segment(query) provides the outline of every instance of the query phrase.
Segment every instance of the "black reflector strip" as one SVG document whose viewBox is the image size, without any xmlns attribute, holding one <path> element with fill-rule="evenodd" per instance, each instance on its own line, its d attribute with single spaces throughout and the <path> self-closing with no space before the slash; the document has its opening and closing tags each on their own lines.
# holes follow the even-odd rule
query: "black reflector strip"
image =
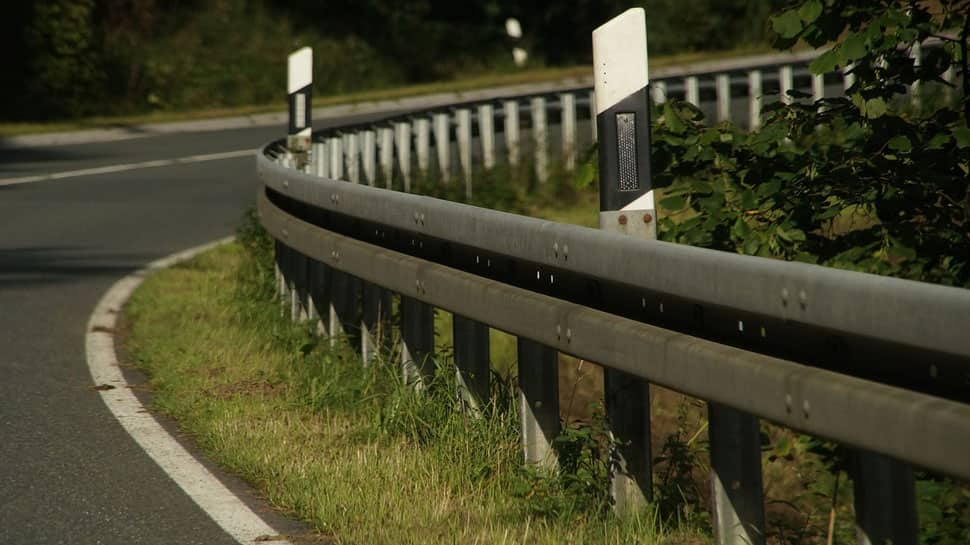
<svg viewBox="0 0 970 545">
<path fill-rule="evenodd" d="M 619 167 L 618 186 L 619 191 L 637 191 L 639 187 L 636 134 L 636 114 L 632 112 L 616 113 L 617 135 L 617 151 Z"/>
</svg>

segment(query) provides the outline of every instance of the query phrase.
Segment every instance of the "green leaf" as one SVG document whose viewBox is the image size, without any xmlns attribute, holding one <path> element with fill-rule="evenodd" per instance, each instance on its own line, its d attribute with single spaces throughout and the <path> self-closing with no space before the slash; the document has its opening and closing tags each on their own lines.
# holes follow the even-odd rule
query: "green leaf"
<svg viewBox="0 0 970 545">
<path fill-rule="evenodd" d="M 592 162 L 585 162 L 577 170 L 574 180 L 574 184 L 576 188 L 581 189 L 589 186 L 594 182 L 596 175 L 596 169 Z"/>
<path fill-rule="evenodd" d="M 807 24 L 815 21 L 821 14 L 823 10 L 822 3 L 818 0 L 808 0 L 801 5 L 798 9 L 798 14 L 802 21 Z"/>
<path fill-rule="evenodd" d="M 883 116 L 888 111 L 888 107 L 884 99 L 877 97 L 876 98 L 868 99 L 865 103 L 865 111 L 864 113 L 867 118 L 876 119 Z"/>
<path fill-rule="evenodd" d="M 843 64 L 847 64 L 864 57 L 867 51 L 864 36 L 860 34 L 852 33 L 838 46 L 839 58 Z"/>
<path fill-rule="evenodd" d="M 896 152 L 907 153 L 912 150 L 912 144 L 909 138 L 904 135 L 898 135 L 888 140 L 888 147 Z"/>
<path fill-rule="evenodd" d="M 802 19 L 797 10 L 790 10 L 771 18 L 772 27 L 775 32 L 784 38 L 792 38 L 799 34 L 803 28 Z"/>
<path fill-rule="evenodd" d="M 927 150 L 938 150 L 942 149 L 948 143 L 950 139 L 950 135 L 945 133 L 939 133 L 934 135 L 925 146 Z"/>
<path fill-rule="evenodd" d="M 683 196 L 672 196 L 660 200 L 659 204 L 663 207 L 670 211 L 675 211 L 683 209 L 687 204 L 687 199 Z"/>
<path fill-rule="evenodd" d="M 674 134 L 682 134 L 687 127 L 673 106 L 670 101 L 664 103 L 663 110 L 664 114 L 663 114 L 666 125 Z"/>
<path fill-rule="evenodd" d="M 970 128 L 966 127 L 957 127 L 952 130 L 953 135 L 956 140 L 958 147 L 963 148 L 970 147 Z"/>
<path fill-rule="evenodd" d="M 757 201 L 754 193 L 750 190 L 745 190 L 741 196 L 741 206 L 743 210 L 752 210 L 757 209 Z"/>
<path fill-rule="evenodd" d="M 732 235 L 737 239 L 742 240 L 746 239 L 750 236 L 752 232 L 750 228 L 744 220 L 745 219 L 738 217 L 732 229 Z"/>
<path fill-rule="evenodd" d="M 761 243 L 759 239 L 756 236 L 752 236 L 744 242 L 743 249 L 744 253 L 748 255 L 755 255 L 758 251 L 760 247 Z"/>
<path fill-rule="evenodd" d="M 763 198 L 772 196 L 779 192 L 781 188 L 781 182 L 777 180 L 773 180 L 768 182 L 761 184 L 757 187 L 757 193 L 758 197 Z"/>
</svg>

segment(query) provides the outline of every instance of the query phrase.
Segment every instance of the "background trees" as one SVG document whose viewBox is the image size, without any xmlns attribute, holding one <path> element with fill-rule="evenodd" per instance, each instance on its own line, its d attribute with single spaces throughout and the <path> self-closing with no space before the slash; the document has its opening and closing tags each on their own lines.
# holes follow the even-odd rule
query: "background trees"
<svg viewBox="0 0 970 545">
<path fill-rule="evenodd" d="M 742 253 L 799 260 L 919 280 L 970 287 L 970 141 L 967 66 L 969 0 L 943 0 L 926 2 L 887 0 L 797 1 L 771 19 L 778 47 L 789 47 L 800 39 L 813 46 L 833 46 L 812 64 L 813 71 L 823 73 L 841 67 L 857 77 L 845 96 L 809 103 L 804 96 L 790 106 L 776 104 L 768 109 L 762 130 L 746 134 L 729 124 L 707 127 L 700 123 L 700 112 L 686 103 L 667 103 L 658 114 L 654 152 L 659 183 L 669 185 L 665 204 L 679 213 L 661 223 L 667 239 Z M 918 63 L 913 52 L 922 47 L 924 55 Z"/>
<path fill-rule="evenodd" d="M 444 79 L 476 72 L 513 69 L 503 23 L 508 16 L 520 19 L 526 32 L 523 41 L 534 64 L 559 65 L 590 62 L 590 30 L 613 15 L 634 5 L 649 4 L 651 54 L 728 48 L 749 43 L 767 43 L 767 14 L 784 3 L 780 0 L 578 0 L 571 2 L 534 2 L 526 0 L 408 0 L 38 0 L 14 3 L 7 7 L 0 28 L 10 45 L 11 78 L 0 90 L 0 118 L 7 120 L 52 119 L 98 114 L 145 112 L 154 109 L 195 108 L 260 103 L 278 99 L 286 52 L 304 44 L 314 47 L 319 92 L 333 93 Z"/>
</svg>

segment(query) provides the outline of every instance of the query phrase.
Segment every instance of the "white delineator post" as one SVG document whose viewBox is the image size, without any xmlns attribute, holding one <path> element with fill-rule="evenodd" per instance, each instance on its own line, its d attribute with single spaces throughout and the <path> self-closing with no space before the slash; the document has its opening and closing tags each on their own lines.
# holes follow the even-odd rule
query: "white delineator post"
<svg viewBox="0 0 970 545">
<path fill-rule="evenodd" d="M 287 87 L 289 106 L 289 115 L 287 147 L 295 160 L 295 168 L 302 170 L 307 163 L 311 143 L 312 129 L 311 124 L 312 50 L 307 46 L 294 52 L 288 56 L 288 70 Z"/>
<path fill-rule="evenodd" d="M 649 155 L 650 140 L 649 91 L 645 11 L 634 7 L 592 31 L 600 182 L 600 228 L 650 239 L 656 239 L 654 193 L 651 183 Z M 611 494 L 617 512 L 621 514 L 640 512 L 652 497 L 650 442 L 649 383 L 625 373 L 605 368 L 604 373 L 605 400 L 612 445 L 610 455 Z"/>
</svg>

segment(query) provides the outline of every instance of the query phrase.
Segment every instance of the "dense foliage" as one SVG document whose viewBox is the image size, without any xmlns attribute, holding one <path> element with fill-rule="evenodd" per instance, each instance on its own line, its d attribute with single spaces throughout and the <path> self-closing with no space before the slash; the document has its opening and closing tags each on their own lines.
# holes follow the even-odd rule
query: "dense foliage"
<svg viewBox="0 0 970 545">
<path fill-rule="evenodd" d="M 804 96 L 790 106 L 779 103 L 767 107 L 762 129 L 747 134 L 730 124 L 706 127 L 701 113 L 689 104 L 671 101 L 658 109 L 653 151 L 658 184 L 668 186 L 662 205 L 677 213 L 662 221 L 662 235 L 671 240 L 743 253 L 822 263 L 833 266 L 947 284 L 970 286 L 970 137 L 967 83 L 968 1 L 925 2 L 854 0 L 805 0 L 797 3 L 771 19 L 779 47 L 789 47 L 801 39 L 813 46 L 835 45 L 811 65 L 816 74 L 839 68 L 851 70 L 857 79 L 845 96 L 809 103 Z M 910 51 L 920 42 L 926 51 L 922 64 L 914 63 Z M 945 81 L 942 76 L 953 66 L 958 86 Z M 920 85 L 920 101 L 914 101 L 913 85 Z"/>
<path fill-rule="evenodd" d="M 445 79 L 477 72 L 513 69 L 510 51 L 513 43 L 505 34 L 504 21 L 511 16 L 520 19 L 525 34 L 517 44 L 529 50 L 532 66 L 584 63 L 591 59 L 590 30 L 628 7 L 647 4 L 651 21 L 651 51 L 655 54 L 726 48 L 767 41 L 766 16 L 781 0 L 649 0 L 584 0 L 572 2 L 532 2 L 524 0 L 411 0 L 404 2 L 385 0 L 49 0 L 10 3 L 0 26 L 9 44 L 8 72 L 17 75 L 0 88 L 0 120 L 53 119 L 99 114 L 135 113 L 161 109 L 195 109 L 280 101 L 286 53 L 304 44 L 315 48 L 316 92 L 329 94 Z"/>
</svg>

